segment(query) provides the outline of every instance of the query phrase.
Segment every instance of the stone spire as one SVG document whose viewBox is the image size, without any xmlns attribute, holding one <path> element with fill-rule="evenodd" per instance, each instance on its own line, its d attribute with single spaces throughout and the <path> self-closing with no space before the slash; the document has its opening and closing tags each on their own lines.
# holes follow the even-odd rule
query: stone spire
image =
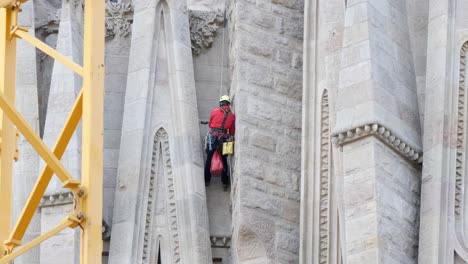
<svg viewBox="0 0 468 264">
<path fill-rule="evenodd" d="M 196 263 L 203 264 L 212 263 L 205 189 L 203 183 L 203 176 L 197 104 L 187 9 L 186 2 L 180 0 L 170 1 L 141 1 L 134 1 L 135 10 L 125 104 L 123 120 L 117 184 L 115 194 L 115 207 L 113 219 L 109 262 L 115 264 L 140 263 L 155 263 L 157 254 L 156 249 L 161 248 L 162 263 Z M 165 194 L 158 193 L 157 190 L 166 190 Z"/>
</svg>

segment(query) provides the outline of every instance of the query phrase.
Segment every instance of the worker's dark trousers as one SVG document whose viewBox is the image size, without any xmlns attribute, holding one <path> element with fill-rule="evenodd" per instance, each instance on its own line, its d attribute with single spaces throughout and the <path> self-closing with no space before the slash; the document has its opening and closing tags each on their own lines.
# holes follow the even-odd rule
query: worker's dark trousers
<svg viewBox="0 0 468 264">
<path fill-rule="evenodd" d="M 209 148 L 208 145 L 206 149 L 207 157 L 205 167 L 204 176 L 205 174 L 205 183 L 209 183 L 211 179 L 210 167 L 211 169 L 211 161 L 215 150 L 219 150 L 221 155 L 222 151 L 222 140 L 216 138 L 212 144 L 212 148 L 211 152 Z M 227 160 L 227 155 L 222 155 L 223 169 L 223 171 L 221 177 L 223 185 L 230 185 L 229 172 Z"/>
</svg>

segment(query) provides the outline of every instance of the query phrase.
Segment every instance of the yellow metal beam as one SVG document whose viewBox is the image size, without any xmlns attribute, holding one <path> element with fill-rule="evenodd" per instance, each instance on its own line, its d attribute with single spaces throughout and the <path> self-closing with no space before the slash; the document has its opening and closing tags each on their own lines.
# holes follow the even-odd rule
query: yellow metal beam
<svg viewBox="0 0 468 264">
<path fill-rule="evenodd" d="M 105 25 L 105 1 L 85 0 L 84 35 L 84 53 L 83 64 L 84 68 L 83 81 L 83 108 L 82 131 L 82 185 L 87 192 L 82 201 L 83 211 L 85 218 L 82 224 L 81 254 L 80 263 L 85 264 L 101 263 L 103 244 L 102 240 L 103 168 L 103 141 L 104 83 L 105 71 L 104 67 Z"/>
<path fill-rule="evenodd" d="M 0 128 L 2 140 L 2 149 L 0 153 L 0 241 L 2 242 L 8 238 L 11 226 L 12 208 L 12 183 L 13 159 L 15 152 L 15 129 L 11 121 L 5 115 L 5 113 L 0 111 Z M 10 30 L 16 21 L 18 9 L 10 7 L 11 8 L 0 8 L 0 92 L 4 98 L 14 104 L 15 100 L 16 58 L 16 39 L 11 37 Z M 0 259 L 8 252 L 7 248 L 1 243 L 0 244 Z M 3 0 L 0 4 L 6 4 Z"/>
<path fill-rule="evenodd" d="M 0 8 L 3 8 L 12 4 L 17 1 L 15 0 L 0 0 Z"/>
<path fill-rule="evenodd" d="M 99 264 L 102 260 L 102 203 L 103 186 L 102 182 L 103 166 L 103 120 L 104 88 L 104 40 L 105 30 L 104 23 L 105 1 L 85 0 L 84 53 L 84 67 L 80 66 L 42 42 L 27 33 L 25 29 L 16 25 L 20 4 L 27 0 L 0 0 L 0 126 L 2 145 L 0 156 L 0 241 L 6 241 L 0 244 L 0 264 L 5 264 L 68 227 L 75 228 L 79 223 L 82 228 L 80 263 L 85 264 Z M 16 38 L 22 38 L 83 77 L 83 89 L 52 152 L 14 107 L 16 60 Z M 21 132 L 47 164 L 41 174 L 14 230 L 10 236 L 12 195 L 11 190 L 12 165 L 15 152 L 15 127 Z M 65 220 L 58 226 L 15 251 L 15 247 L 19 246 L 36 209 L 54 173 L 59 177 L 64 187 L 71 189 L 75 196 L 74 215 Z M 79 186 L 80 182 L 72 177 L 59 160 L 62 156 L 82 116 L 83 121 L 82 132 L 82 186 Z"/>
<path fill-rule="evenodd" d="M 41 243 L 69 227 L 73 228 L 77 226 L 77 221 L 79 221 L 80 220 L 70 217 L 66 217 L 68 218 L 63 219 L 60 224 L 51 230 L 47 232 L 36 238 L 22 247 L 5 257 L 1 259 L 0 260 L 0 264 L 7 264 L 11 261 L 15 259 L 17 257 L 23 254 L 37 246 Z"/>
<path fill-rule="evenodd" d="M 17 111 L 5 97 L 4 95 L 0 94 L 0 107 L 3 111 L 18 129 L 30 143 L 31 145 L 36 151 L 51 168 L 62 182 L 64 188 L 68 188 L 76 186 L 80 183 L 78 180 L 74 179 L 64 166 L 45 144 L 42 140 L 28 123 Z M 13 155 L 11 159 L 13 159 Z"/>
<path fill-rule="evenodd" d="M 20 245 L 26 231 L 37 209 L 51 179 L 53 175 L 53 171 L 47 164 L 43 169 L 37 181 L 17 223 L 10 237 L 9 241 L 19 241 L 15 246 Z M 59 159 L 61 159 L 67 147 L 82 116 L 83 95 L 83 91 L 81 91 L 63 128 L 53 150 L 54 155 Z"/>
<path fill-rule="evenodd" d="M 45 43 L 36 38 L 28 33 L 26 28 L 19 27 L 14 28 L 14 35 L 28 42 L 51 57 L 58 61 L 73 71 L 81 76 L 83 75 L 83 68 L 79 65 L 49 46 Z"/>
</svg>

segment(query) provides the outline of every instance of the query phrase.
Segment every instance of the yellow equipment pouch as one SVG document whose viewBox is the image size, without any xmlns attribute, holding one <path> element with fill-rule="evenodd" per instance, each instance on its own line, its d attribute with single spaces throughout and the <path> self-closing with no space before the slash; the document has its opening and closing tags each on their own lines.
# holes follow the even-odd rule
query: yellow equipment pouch
<svg viewBox="0 0 468 264">
<path fill-rule="evenodd" d="M 233 155 L 234 153 L 234 141 L 231 141 L 223 143 L 222 154 L 223 155 Z"/>
</svg>

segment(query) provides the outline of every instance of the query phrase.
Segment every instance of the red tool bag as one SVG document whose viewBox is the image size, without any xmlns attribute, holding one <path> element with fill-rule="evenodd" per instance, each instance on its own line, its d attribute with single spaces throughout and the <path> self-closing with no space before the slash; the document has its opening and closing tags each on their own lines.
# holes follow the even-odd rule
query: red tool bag
<svg viewBox="0 0 468 264">
<path fill-rule="evenodd" d="M 211 162 L 210 172 L 212 176 L 221 176 L 221 175 L 223 171 L 223 164 L 221 156 L 218 150 L 217 150 L 215 151 L 214 151 Z"/>
</svg>

